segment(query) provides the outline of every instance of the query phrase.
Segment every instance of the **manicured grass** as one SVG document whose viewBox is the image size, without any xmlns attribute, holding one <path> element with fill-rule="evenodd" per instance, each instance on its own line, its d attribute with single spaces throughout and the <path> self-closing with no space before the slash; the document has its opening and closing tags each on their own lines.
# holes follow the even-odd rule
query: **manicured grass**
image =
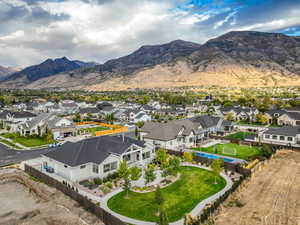
<svg viewBox="0 0 300 225">
<path fill-rule="evenodd" d="M 84 128 L 81 130 L 87 131 L 87 132 L 92 134 L 95 135 L 95 132 L 107 130 L 110 128 L 102 127 L 93 127 L 91 128 Z"/>
<path fill-rule="evenodd" d="M 213 172 L 195 167 L 181 167 L 180 170 L 181 176 L 179 180 L 170 185 L 165 188 L 161 189 L 162 195 L 165 200 L 164 204 L 169 221 L 172 222 L 179 220 L 187 213 L 191 212 L 194 207 L 201 201 L 218 192 L 226 186 L 226 181 L 220 176 L 217 177 L 217 184 L 214 184 L 215 177 Z M 136 219 L 140 220 L 156 222 L 158 221 L 157 210 L 157 206 L 155 202 L 155 192 L 143 193 L 137 193 L 130 191 L 127 199 L 124 191 L 112 197 L 108 202 L 108 207 L 112 210 L 120 214 Z"/>
<path fill-rule="evenodd" d="M 232 143 L 227 143 L 229 144 L 216 144 L 217 148 L 216 150 L 214 146 L 212 146 L 205 148 L 193 148 L 193 150 L 197 150 L 210 153 L 227 156 L 235 158 L 241 158 L 239 159 L 249 160 L 249 157 L 251 157 L 262 154 L 261 153 L 261 151 L 259 148 L 246 145 L 240 145 Z M 228 148 L 232 148 L 236 149 L 236 155 L 228 154 L 223 153 L 223 147 Z"/>
<path fill-rule="evenodd" d="M 11 139 L 14 142 L 19 143 L 24 146 L 27 147 L 35 147 L 45 145 L 47 145 L 54 142 L 54 140 L 49 142 L 48 142 L 41 137 L 36 136 L 32 136 L 26 137 L 20 136 L 16 134 L 10 133 L 5 133 L 7 134 L 2 134 L 3 137 Z"/>
<path fill-rule="evenodd" d="M 0 139 L 0 143 L 3 143 L 15 149 L 21 149 L 19 146 L 15 145 L 15 144 L 3 139 Z"/>
<path fill-rule="evenodd" d="M 248 132 L 238 132 L 234 133 L 230 135 L 226 136 L 226 137 L 237 140 L 244 140 L 244 139 L 246 136 L 255 134 L 256 133 Z"/>
</svg>

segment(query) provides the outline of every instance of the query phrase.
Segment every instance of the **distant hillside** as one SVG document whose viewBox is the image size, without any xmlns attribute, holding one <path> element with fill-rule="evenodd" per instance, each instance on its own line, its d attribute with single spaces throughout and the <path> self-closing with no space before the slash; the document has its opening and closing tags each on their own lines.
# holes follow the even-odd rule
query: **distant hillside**
<svg viewBox="0 0 300 225">
<path fill-rule="evenodd" d="M 269 33 L 250 31 L 233 31 L 208 41 L 204 45 L 178 40 L 162 45 L 144 46 L 127 56 L 116 59 L 110 60 L 103 64 L 75 70 L 63 72 L 57 75 L 35 80 L 19 86 L 30 88 L 65 88 L 72 89 L 85 88 L 91 90 L 116 90 L 134 88 L 172 87 L 187 86 L 209 85 L 232 86 L 246 87 L 255 86 L 279 86 L 300 85 L 300 38 L 277 33 Z M 4 84 L 9 84 L 15 87 L 17 83 L 9 81 Z"/>
<path fill-rule="evenodd" d="M 5 81 L 9 82 L 12 84 L 16 83 L 16 86 L 22 86 L 43 78 L 47 77 L 52 76 L 59 73 L 78 69 L 81 68 L 85 68 L 97 65 L 94 63 L 86 63 L 78 60 L 72 61 L 66 58 L 67 57 L 61 57 L 63 58 L 52 59 L 48 59 L 40 64 L 32 66 L 27 67 L 24 69 L 18 72 L 14 73 L 9 76 L 5 78 Z"/>
<path fill-rule="evenodd" d="M 0 66 L 0 80 L 6 79 L 4 78 L 11 74 L 17 71 L 15 70 L 12 68 L 11 68 Z"/>
</svg>

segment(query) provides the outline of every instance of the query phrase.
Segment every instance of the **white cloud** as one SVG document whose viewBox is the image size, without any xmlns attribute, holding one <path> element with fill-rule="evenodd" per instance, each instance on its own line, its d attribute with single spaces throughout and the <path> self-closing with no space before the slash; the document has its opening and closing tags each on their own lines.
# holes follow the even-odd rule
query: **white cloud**
<svg viewBox="0 0 300 225">
<path fill-rule="evenodd" d="M 0 56 L 0 65 L 9 66 L 19 65 L 24 66 L 40 62 L 47 58 L 66 56 L 73 59 L 102 62 L 112 58 L 118 57 L 128 54 L 143 45 L 164 43 L 177 39 L 182 39 L 202 43 L 208 39 L 219 35 L 231 30 L 253 30 L 270 31 L 300 24 L 300 9 L 294 8 L 288 11 L 282 10 L 276 14 L 276 18 L 269 19 L 266 15 L 264 19 L 254 17 L 250 20 L 240 19 L 239 11 L 229 7 L 223 7 L 219 9 L 208 9 L 197 11 L 197 6 L 190 4 L 178 8 L 178 4 L 183 4 L 186 0 L 140 0 L 136 1 L 130 0 L 65 0 L 64 2 L 51 0 L 0 0 L 0 45 L 1 49 Z"/>
</svg>

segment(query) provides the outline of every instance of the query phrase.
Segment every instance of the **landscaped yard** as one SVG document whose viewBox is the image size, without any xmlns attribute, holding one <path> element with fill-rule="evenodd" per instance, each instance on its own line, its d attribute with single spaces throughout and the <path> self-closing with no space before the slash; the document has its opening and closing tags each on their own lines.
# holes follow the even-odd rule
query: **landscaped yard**
<svg viewBox="0 0 300 225">
<path fill-rule="evenodd" d="M 109 128 L 97 126 L 98 127 L 84 128 L 82 130 L 92 134 L 93 135 L 95 135 L 95 132 L 102 131 L 110 129 Z"/>
<path fill-rule="evenodd" d="M 0 139 L 0 143 L 3 143 L 15 149 L 21 149 L 21 148 L 13 143 L 12 143 L 9 141 L 2 139 Z"/>
<path fill-rule="evenodd" d="M 26 147 L 35 147 L 39 146 L 46 145 L 53 143 L 55 141 L 52 141 L 48 142 L 41 137 L 35 136 L 24 137 L 13 133 L 5 133 L 7 134 L 2 134 L 0 135 L 6 138 L 10 138 L 9 139 L 16 143 L 20 143 L 22 145 Z"/>
<path fill-rule="evenodd" d="M 238 132 L 231 134 L 227 136 L 226 137 L 237 140 L 244 140 L 245 138 L 246 137 L 250 135 L 254 135 L 256 133 L 250 132 Z"/>
<path fill-rule="evenodd" d="M 210 153 L 232 157 L 247 160 L 251 157 L 262 154 L 261 153 L 261 151 L 259 148 L 246 145 L 240 145 L 232 143 L 227 143 L 229 144 L 219 144 L 215 145 L 205 148 L 193 148 L 193 150 L 197 150 Z M 236 155 L 234 155 L 228 151 L 230 149 L 235 149 L 236 153 Z M 224 148 L 226 149 L 224 154 L 223 150 Z"/>
<path fill-rule="evenodd" d="M 181 176 L 179 180 L 165 188 L 161 189 L 162 195 L 165 200 L 164 204 L 169 221 L 172 222 L 179 220 L 186 214 L 192 211 L 192 210 L 199 202 L 220 191 L 226 186 L 226 182 L 222 177 L 218 176 L 217 180 L 217 184 L 214 184 L 214 176 L 213 172 L 195 167 L 181 167 L 180 170 Z M 112 210 L 120 214 L 136 219 L 140 220 L 156 222 L 158 221 L 157 210 L 157 206 L 155 202 L 155 192 L 143 193 L 138 193 L 130 191 L 128 197 L 126 197 L 126 193 L 123 191 L 112 197 L 108 202 L 108 207 Z"/>
</svg>

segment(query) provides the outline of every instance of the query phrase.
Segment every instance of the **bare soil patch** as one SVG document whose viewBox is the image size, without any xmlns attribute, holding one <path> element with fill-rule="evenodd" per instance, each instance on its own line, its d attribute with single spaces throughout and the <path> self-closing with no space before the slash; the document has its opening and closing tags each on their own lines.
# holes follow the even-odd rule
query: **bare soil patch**
<svg viewBox="0 0 300 225">
<path fill-rule="evenodd" d="M 300 225 L 300 152 L 285 151 L 276 154 L 273 159 L 260 170 L 256 172 L 251 180 L 243 189 L 240 193 L 237 193 L 229 199 L 216 217 L 215 221 L 215 225 Z"/>
<path fill-rule="evenodd" d="M 21 171 L 17 170 L 12 171 L 10 170 L 6 172 L 2 170 L 0 174 L 0 224 L 3 225 L 51 225 L 104 225 L 97 217 L 86 211 L 78 205 L 78 203 L 69 198 L 59 191 L 44 184 L 32 180 L 28 175 Z"/>
</svg>

